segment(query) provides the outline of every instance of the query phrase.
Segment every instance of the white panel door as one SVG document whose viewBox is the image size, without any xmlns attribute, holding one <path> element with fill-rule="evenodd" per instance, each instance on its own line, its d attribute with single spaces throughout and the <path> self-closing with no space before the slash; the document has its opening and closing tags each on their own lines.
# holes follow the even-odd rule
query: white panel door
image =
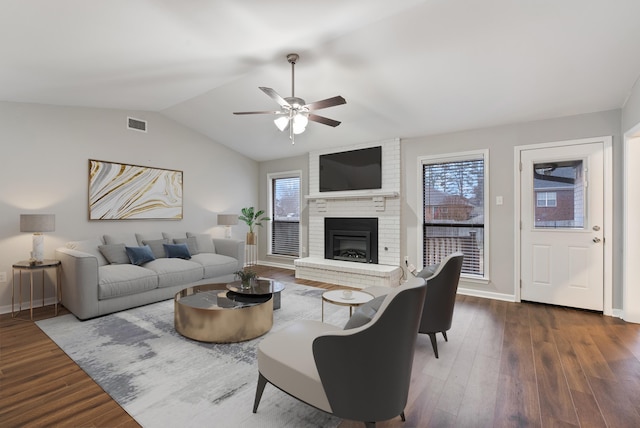
<svg viewBox="0 0 640 428">
<path fill-rule="evenodd" d="M 524 150 L 521 154 L 521 300 L 532 301 L 593 310 L 603 310 L 604 258 L 603 224 L 604 216 L 604 177 L 603 173 L 604 143 L 588 143 L 575 145 Z"/>
</svg>

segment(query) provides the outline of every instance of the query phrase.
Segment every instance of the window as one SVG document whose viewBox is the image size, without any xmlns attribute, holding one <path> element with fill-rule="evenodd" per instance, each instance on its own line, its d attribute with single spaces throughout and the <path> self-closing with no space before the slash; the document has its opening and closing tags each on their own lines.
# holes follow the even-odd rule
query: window
<svg viewBox="0 0 640 428">
<path fill-rule="evenodd" d="M 299 248 L 300 202 L 300 173 L 287 174 L 270 177 L 271 185 L 271 241 L 270 250 L 271 254 L 276 255 L 293 256 L 298 257 L 300 253 Z"/>
<path fill-rule="evenodd" d="M 536 196 L 537 200 L 537 207 L 557 207 L 557 192 L 538 192 Z"/>
<path fill-rule="evenodd" d="M 438 263 L 451 252 L 460 251 L 464 254 L 462 273 L 466 276 L 484 278 L 486 270 L 486 242 L 485 215 L 487 211 L 485 196 L 487 192 L 486 165 L 488 152 L 484 151 L 444 157 L 422 158 L 423 209 L 423 229 L 422 252 L 424 266 Z"/>
</svg>

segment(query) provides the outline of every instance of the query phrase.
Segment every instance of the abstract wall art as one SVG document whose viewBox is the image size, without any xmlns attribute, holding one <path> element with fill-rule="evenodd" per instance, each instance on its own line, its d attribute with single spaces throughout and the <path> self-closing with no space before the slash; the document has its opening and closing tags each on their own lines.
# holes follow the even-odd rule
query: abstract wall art
<svg viewBox="0 0 640 428">
<path fill-rule="evenodd" d="M 183 172 L 181 171 L 95 160 L 89 159 L 89 220 L 142 220 L 159 219 L 180 220 L 183 216 Z"/>
</svg>

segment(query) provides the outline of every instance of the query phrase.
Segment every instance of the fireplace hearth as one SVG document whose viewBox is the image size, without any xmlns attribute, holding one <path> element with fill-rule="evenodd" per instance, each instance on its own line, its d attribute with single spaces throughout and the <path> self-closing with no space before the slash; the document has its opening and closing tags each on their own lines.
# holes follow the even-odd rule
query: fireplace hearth
<svg viewBox="0 0 640 428">
<path fill-rule="evenodd" d="M 378 262 L 378 218 L 337 218 L 327 217 L 325 220 L 325 259 L 377 264 Z"/>
</svg>

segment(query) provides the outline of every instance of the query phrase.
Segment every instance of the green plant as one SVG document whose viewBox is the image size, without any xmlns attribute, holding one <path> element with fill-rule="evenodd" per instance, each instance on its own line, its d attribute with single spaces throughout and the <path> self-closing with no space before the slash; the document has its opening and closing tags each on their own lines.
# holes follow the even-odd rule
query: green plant
<svg viewBox="0 0 640 428">
<path fill-rule="evenodd" d="M 245 270 L 241 270 L 234 272 L 234 275 L 241 280 L 242 283 L 247 283 L 253 279 L 253 278 L 257 278 L 257 273 L 249 269 Z"/>
<path fill-rule="evenodd" d="M 256 211 L 254 207 L 248 207 L 240 209 L 242 214 L 238 219 L 246 223 L 249 227 L 249 232 L 252 233 L 254 232 L 254 226 L 262 226 L 262 221 L 270 221 L 271 219 L 264 215 L 264 210 L 260 210 Z"/>
</svg>

